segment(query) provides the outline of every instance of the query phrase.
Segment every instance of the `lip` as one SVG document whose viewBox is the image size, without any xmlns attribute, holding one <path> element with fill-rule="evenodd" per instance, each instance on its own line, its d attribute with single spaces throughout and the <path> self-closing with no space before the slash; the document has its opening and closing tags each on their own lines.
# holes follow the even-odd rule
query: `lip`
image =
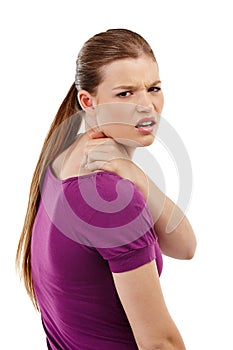
<svg viewBox="0 0 233 350">
<path fill-rule="evenodd" d="M 145 122 L 153 122 L 155 126 L 156 122 L 156 121 L 154 117 L 146 117 L 144 118 L 139 120 L 135 126 L 136 128 L 137 126 L 137 125 L 142 123 Z"/>
</svg>

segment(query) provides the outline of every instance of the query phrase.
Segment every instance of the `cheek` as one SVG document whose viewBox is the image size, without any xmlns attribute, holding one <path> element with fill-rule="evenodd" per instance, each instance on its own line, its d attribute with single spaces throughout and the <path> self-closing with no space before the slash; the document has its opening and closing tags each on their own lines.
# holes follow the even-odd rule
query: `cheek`
<svg viewBox="0 0 233 350">
<path fill-rule="evenodd" d="M 148 146 L 152 144 L 155 138 L 154 134 L 144 136 L 144 137 L 137 132 L 135 128 L 130 125 L 114 124 L 116 125 L 104 125 L 101 129 L 107 137 L 111 137 L 112 138 L 116 141 L 126 146 L 135 147 L 137 147 Z"/>
<path fill-rule="evenodd" d="M 111 137 L 115 139 L 120 138 L 127 139 L 130 137 L 132 130 L 132 125 L 128 125 L 125 123 L 109 123 L 101 126 L 101 130 L 103 131 L 106 136 Z"/>
<path fill-rule="evenodd" d="M 164 97 L 163 93 L 161 93 L 158 104 L 159 109 L 159 113 L 161 113 L 162 110 L 164 105 Z"/>
<path fill-rule="evenodd" d="M 119 123 L 119 127 L 121 127 L 125 126 L 125 127 L 134 125 L 135 105 L 136 104 L 122 103 L 107 103 L 109 104 L 99 105 L 97 109 L 97 121 L 99 126 L 103 126 L 116 127 Z"/>
</svg>

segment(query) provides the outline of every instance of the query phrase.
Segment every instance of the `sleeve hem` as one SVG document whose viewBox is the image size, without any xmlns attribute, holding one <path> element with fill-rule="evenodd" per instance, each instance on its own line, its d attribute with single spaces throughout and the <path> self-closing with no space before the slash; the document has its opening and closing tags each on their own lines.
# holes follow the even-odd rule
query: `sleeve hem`
<svg viewBox="0 0 233 350">
<path fill-rule="evenodd" d="M 109 260 L 108 261 L 111 272 L 117 273 L 132 270 L 152 261 L 152 260 L 156 259 L 156 255 L 155 251 L 154 244 L 145 247 L 141 249 L 135 250 L 132 251 L 119 257 Z"/>
</svg>

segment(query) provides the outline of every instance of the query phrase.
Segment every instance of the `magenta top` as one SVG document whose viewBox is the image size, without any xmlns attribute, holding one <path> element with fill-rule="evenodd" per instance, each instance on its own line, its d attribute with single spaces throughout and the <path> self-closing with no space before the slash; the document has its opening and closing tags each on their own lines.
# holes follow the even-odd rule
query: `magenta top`
<svg viewBox="0 0 233 350">
<path fill-rule="evenodd" d="M 159 275 L 162 269 L 162 257 L 147 204 L 141 192 L 132 182 L 113 173 L 102 171 L 61 180 L 56 177 L 50 165 L 46 170 L 38 210 L 34 224 L 31 245 L 31 262 L 34 287 L 41 313 L 43 326 L 46 334 L 48 349 L 59 350 L 132 350 L 138 349 L 128 320 L 117 293 L 111 272 L 118 273 L 134 269 L 155 259 Z"/>
</svg>

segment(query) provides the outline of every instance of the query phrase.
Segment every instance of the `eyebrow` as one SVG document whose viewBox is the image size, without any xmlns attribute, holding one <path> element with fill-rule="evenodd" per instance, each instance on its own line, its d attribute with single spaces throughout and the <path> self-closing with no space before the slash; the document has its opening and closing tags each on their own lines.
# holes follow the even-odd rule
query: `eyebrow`
<svg viewBox="0 0 233 350">
<path fill-rule="evenodd" d="M 118 86 L 112 89 L 113 90 L 119 90 L 117 89 L 128 90 L 135 89 L 135 86 L 133 85 L 122 85 Z M 160 84 L 161 82 L 162 81 L 158 80 L 152 83 L 147 86 L 148 87 L 154 86 Z"/>
</svg>

